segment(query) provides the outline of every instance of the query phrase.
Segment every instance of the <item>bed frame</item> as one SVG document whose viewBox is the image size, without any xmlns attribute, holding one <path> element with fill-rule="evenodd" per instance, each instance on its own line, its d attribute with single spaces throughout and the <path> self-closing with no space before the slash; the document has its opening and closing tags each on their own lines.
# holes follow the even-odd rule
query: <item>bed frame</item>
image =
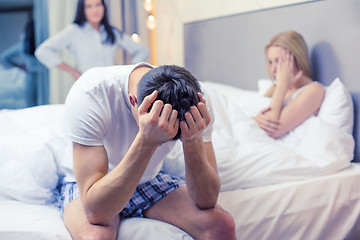
<svg viewBox="0 0 360 240">
<path fill-rule="evenodd" d="M 295 30 L 302 34 L 308 44 L 310 61 L 314 79 L 328 86 L 337 76 L 341 79 L 351 92 L 354 104 L 354 129 L 353 133 L 356 143 L 354 161 L 360 162 L 360 119 L 359 115 L 360 105 L 360 83 L 359 79 L 360 73 L 360 49 L 359 45 L 360 33 L 360 0 L 323 0 L 264 10 L 203 21 L 188 23 L 184 25 L 185 57 L 185 66 L 201 81 L 209 81 L 218 82 L 251 90 L 257 89 L 257 80 L 267 78 L 265 67 L 264 48 L 267 42 L 276 34 L 289 29 Z"/>
</svg>

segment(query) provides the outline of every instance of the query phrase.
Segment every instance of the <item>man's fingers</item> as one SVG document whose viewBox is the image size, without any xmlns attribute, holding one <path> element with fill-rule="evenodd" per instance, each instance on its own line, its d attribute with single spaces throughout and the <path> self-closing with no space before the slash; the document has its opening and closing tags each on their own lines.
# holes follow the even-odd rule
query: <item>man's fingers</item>
<svg viewBox="0 0 360 240">
<path fill-rule="evenodd" d="M 174 124 L 174 129 L 179 129 L 180 127 L 180 120 L 176 117 Z"/>
<path fill-rule="evenodd" d="M 178 127 L 178 126 L 176 127 L 176 123 L 178 119 L 177 120 L 178 112 L 174 109 L 173 109 L 170 115 L 169 120 L 169 124 L 174 126 L 174 128 L 179 128 Z"/>
<path fill-rule="evenodd" d="M 159 127 L 163 128 L 163 127 L 167 126 L 172 114 L 173 114 L 173 110 L 171 105 L 169 104 L 165 104 L 164 107 L 163 105 L 161 110 L 160 108 L 161 113 L 160 111 L 158 115 L 159 117 Z M 156 113 L 158 112 L 157 110 Z M 173 123 L 172 124 L 173 126 Z"/>
<path fill-rule="evenodd" d="M 189 127 L 186 121 L 180 121 L 179 124 L 181 130 L 181 134 L 183 137 L 183 135 L 188 133 L 189 131 Z"/>
<path fill-rule="evenodd" d="M 142 103 L 139 107 L 139 112 L 140 114 L 143 113 L 147 112 L 152 103 L 154 102 L 157 97 L 158 93 L 156 89 L 153 93 L 145 97 Z"/>
<path fill-rule="evenodd" d="M 204 103 L 206 106 L 206 101 L 203 96 L 199 91 L 197 94 L 200 100 L 200 102 Z"/>
</svg>

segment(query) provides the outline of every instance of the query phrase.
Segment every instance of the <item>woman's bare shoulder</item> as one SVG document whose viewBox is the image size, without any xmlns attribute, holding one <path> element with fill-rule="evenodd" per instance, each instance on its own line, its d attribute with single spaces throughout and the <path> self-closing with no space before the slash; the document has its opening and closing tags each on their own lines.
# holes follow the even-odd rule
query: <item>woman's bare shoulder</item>
<svg viewBox="0 0 360 240">
<path fill-rule="evenodd" d="M 310 94 L 324 94 L 325 90 L 324 85 L 317 81 L 312 81 L 314 82 L 309 83 L 305 89 L 304 88 L 304 92 L 306 92 Z"/>
<path fill-rule="evenodd" d="M 309 83 L 303 87 L 305 88 L 297 95 L 296 100 L 301 103 L 308 102 L 308 103 L 311 102 L 315 104 L 317 102 L 321 103 L 324 97 L 325 93 L 325 89 L 323 85 L 320 82 L 314 81 L 310 83 Z"/>
<path fill-rule="evenodd" d="M 316 88 L 314 89 L 324 90 L 324 85 L 321 83 L 317 81 L 312 81 L 314 82 L 309 83 L 309 87 Z"/>
</svg>

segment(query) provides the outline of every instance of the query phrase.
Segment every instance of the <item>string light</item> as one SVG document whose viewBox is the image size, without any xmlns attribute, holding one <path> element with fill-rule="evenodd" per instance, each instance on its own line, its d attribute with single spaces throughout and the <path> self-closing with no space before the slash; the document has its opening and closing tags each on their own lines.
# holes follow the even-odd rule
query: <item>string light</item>
<svg viewBox="0 0 360 240">
<path fill-rule="evenodd" d="M 154 30 L 155 30 L 156 26 L 155 11 L 156 11 L 155 7 L 156 3 L 155 4 L 156 0 L 143 0 L 143 6 L 147 15 L 146 22 L 146 26 L 149 30 L 150 36 L 151 54 L 151 60 L 152 64 L 157 65 L 157 60 L 156 55 L 157 50 L 156 49 L 156 34 Z"/>
<path fill-rule="evenodd" d="M 144 7 L 145 11 L 150 13 L 153 9 L 152 0 L 145 0 L 144 3 Z"/>
<path fill-rule="evenodd" d="M 151 30 L 155 29 L 156 25 L 155 21 L 155 17 L 153 15 L 149 15 L 147 19 L 146 26 L 149 27 L 147 28 Z"/>
<path fill-rule="evenodd" d="M 132 40 L 135 42 L 139 43 L 140 42 L 140 38 L 138 34 L 137 33 L 133 33 L 131 36 Z"/>
<path fill-rule="evenodd" d="M 143 4 L 145 11 L 149 14 L 146 20 L 146 25 L 149 30 L 154 30 L 156 26 L 154 13 L 154 9 L 153 4 L 154 6 L 154 1 L 152 0 L 144 0 L 144 4 Z"/>
</svg>

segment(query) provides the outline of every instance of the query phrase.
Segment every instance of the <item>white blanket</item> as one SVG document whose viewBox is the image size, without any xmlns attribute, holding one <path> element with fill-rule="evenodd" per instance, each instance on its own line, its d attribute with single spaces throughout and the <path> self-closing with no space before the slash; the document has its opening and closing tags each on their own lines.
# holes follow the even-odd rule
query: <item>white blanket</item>
<svg viewBox="0 0 360 240">
<path fill-rule="evenodd" d="M 261 97 L 255 91 L 247 91 L 236 88 L 218 84 L 205 82 L 203 86 L 210 96 L 216 118 L 213 135 L 213 143 L 217 160 L 218 170 L 222 185 L 222 191 L 260 186 L 277 183 L 303 179 L 335 172 L 349 166 L 353 158 L 354 142 L 352 135 L 347 133 L 315 116 L 311 117 L 290 133 L 278 140 L 274 140 L 265 133 L 250 116 L 254 116 L 260 110 L 267 106 L 269 99 Z M 177 175 L 184 177 L 184 162 L 180 141 L 166 159 L 164 166 L 165 170 Z"/>
</svg>

